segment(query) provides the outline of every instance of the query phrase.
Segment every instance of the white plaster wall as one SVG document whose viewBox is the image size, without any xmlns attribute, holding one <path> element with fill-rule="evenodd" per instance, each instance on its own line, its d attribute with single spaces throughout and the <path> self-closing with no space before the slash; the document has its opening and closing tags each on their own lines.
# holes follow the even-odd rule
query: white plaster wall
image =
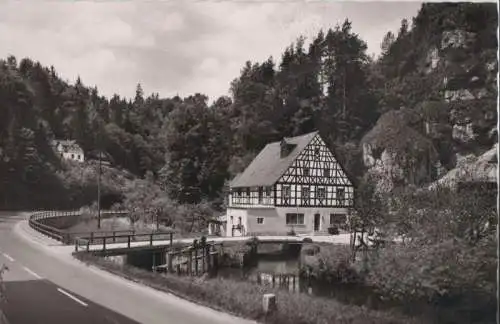
<svg viewBox="0 0 500 324">
<path fill-rule="evenodd" d="M 77 161 L 82 162 L 84 161 L 84 154 L 81 152 L 63 152 L 63 158 L 65 159 Z M 73 154 L 73 158 L 72 156 Z"/>
<path fill-rule="evenodd" d="M 284 235 L 293 229 L 297 234 L 305 234 L 314 233 L 314 214 L 320 214 L 320 225 L 318 233 L 325 233 L 330 226 L 330 214 L 348 214 L 348 208 L 306 208 L 284 207 L 279 208 L 247 209 L 228 209 L 228 225 L 226 235 L 231 237 L 231 229 L 232 225 L 230 219 L 232 215 L 234 224 L 238 224 L 238 217 L 242 217 L 242 222 L 245 228 L 245 235 L 252 235 L 256 234 L 261 235 Z M 286 213 L 300 213 L 304 214 L 304 225 L 286 225 Z M 264 218 L 264 224 L 258 224 L 256 219 L 260 217 Z M 235 236 L 241 235 L 236 229 L 234 235 Z"/>
<path fill-rule="evenodd" d="M 227 217 L 226 236 L 232 236 L 233 232 L 232 229 L 233 225 L 237 225 L 239 222 L 239 218 L 240 216 L 242 220 L 241 223 L 244 227 L 244 231 L 240 231 L 236 229 L 234 231 L 234 236 L 241 236 L 245 234 L 246 233 L 243 232 L 248 231 L 247 218 L 247 209 L 228 208 L 226 214 Z M 231 215 L 233 219 L 231 221 Z"/>
</svg>

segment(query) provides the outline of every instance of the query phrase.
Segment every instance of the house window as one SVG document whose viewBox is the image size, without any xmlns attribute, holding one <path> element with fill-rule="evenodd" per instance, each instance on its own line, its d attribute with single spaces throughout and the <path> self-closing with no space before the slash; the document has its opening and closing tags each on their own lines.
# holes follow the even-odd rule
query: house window
<svg viewBox="0 0 500 324">
<path fill-rule="evenodd" d="M 264 218 L 262 217 L 257 217 L 257 224 L 264 224 Z"/>
<path fill-rule="evenodd" d="M 77 155 L 77 159 L 80 160 L 80 155 Z"/>
<path fill-rule="evenodd" d="M 258 200 L 259 204 L 262 204 L 263 200 L 263 189 L 264 188 L 260 187 L 258 189 Z"/>
<path fill-rule="evenodd" d="M 347 219 L 347 216 L 344 214 L 330 214 L 330 225 L 338 225 L 345 224 Z"/>
<path fill-rule="evenodd" d="M 291 187 L 289 186 L 283 186 L 282 189 L 282 196 L 283 204 L 288 204 L 291 197 Z"/>
<path fill-rule="evenodd" d="M 310 175 L 309 170 L 310 169 L 306 167 L 304 168 L 303 169 L 303 176 L 307 176 L 306 177 Z"/>
<path fill-rule="evenodd" d="M 343 204 L 345 199 L 345 188 L 337 188 L 337 200 L 339 204 Z"/>
<path fill-rule="evenodd" d="M 319 148 L 315 148 L 314 152 L 314 156 L 315 160 L 319 160 L 320 154 L 320 148 L 318 147 Z"/>
<path fill-rule="evenodd" d="M 267 197 L 271 196 L 271 187 L 266 187 L 266 195 Z"/>
<path fill-rule="evenodd" d="M 247 197 L 250 197 L 250 189 L 248 186 L 246 189 L 246 193 Z"/>
<path fill-rule="evenodd" d="M 287 213 L 286 216 L 286 225 L 304 225 L 304 214 L 291 213 Z"/>
<path fill-rule="evenodd" d="M 317 188 L 317 198 L 320 200 L 322 200 L 326 198 L 326 189 L 323 187 L 319 187 L 321 188 Z"/>
<path fill-rule="evenodd" d="M 323 176 L 328 178 L 329 176 L 330 178 L 330 170 L 329 168 L 325 168 L 323 171 Z"/>
<path fill-rule="evenodd" d="M 74 159 L 74 154 L 71 154 L 71 158 Z"/>
<path fill-rule="evenodd" d="M 302 201 L 304 205 L 305 205 L 309 204 L 310 192 L 310 188 L 307 186 L 303 186 L 302 189 L 301 193 L 302 197 Z"/>
<path fill-rule="evenodd" d="M 348 229 L 347 218 L 346 214 L 330 214 L 330 225 L 342 229 L 346 230 Z"/>
</svg>

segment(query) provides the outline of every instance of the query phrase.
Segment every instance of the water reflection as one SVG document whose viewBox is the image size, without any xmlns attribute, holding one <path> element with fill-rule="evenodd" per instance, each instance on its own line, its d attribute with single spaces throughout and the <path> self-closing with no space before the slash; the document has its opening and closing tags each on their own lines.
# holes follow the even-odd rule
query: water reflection
<svg viewBox="0 0 500 324">
<path fill-rule="evenodd" d="M 378 310 L 381 306 L 378 296 L 371 289 L 365 286 L 353 284 L 336 284 L 313 279 L 300 275 L 300 258 L 288 255 L 259 255 L 256 263 L 251 267 L 245 269 L 225 268 L 219 269 L 218 276 L 235 280 L 245 280 L 273 287 L 277 287 L 291 291 L 305 293 L 320 297 L 333 298 L 344 303 L 369 306 Z"/>
</svg>

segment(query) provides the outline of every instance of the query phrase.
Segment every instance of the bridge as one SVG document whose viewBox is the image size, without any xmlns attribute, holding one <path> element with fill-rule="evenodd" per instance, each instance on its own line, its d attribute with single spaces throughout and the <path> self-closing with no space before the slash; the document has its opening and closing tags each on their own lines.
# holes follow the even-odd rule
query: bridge
<svg viewBox="0 0 500 324">
<path fill-rule="evenodd" d="M 167 248 L 176 244 L 191 244 L 195 240 L 201 237 L 184 238 L 174 239 L 175 231 L 163 231 L 137 232 L 133 230 L 84 232 L 68 232 L 54 226 L 54 220 L 59 220 L 63 218 L 73 219 L 77 218 L 82 214 L 78 211 L 40 211 L 31 214 L 29 217 L 29 223 L 30 227 L 48 236 L 57 240 L 66 245 L 74 244 L 76 251 L 120 253 L 149 249 L 162 249 Z M 207 243 L 213 244 L 215 243 L 236 242 L 247 241 L 254 238 L 258 238 L 259 244 L 300 244 L 304 243 L 304 239 L 308 238 L 314 242 L 321 242 L 337 244 L 349 244 L 350 240 L 350 234 L 339 234 L 341 235 L 307 236 L 309 235 L 295 236 L 278 235 L 272 236 L 247 236 L 229 237 L 207 236 Z M 106 218 L 121 215 L 125 215 L 127 211 L 104 211 L 100 213 Z"/>
<path fill-rule="evenodd" d="M 163 248 L 179 244 L 191 244 L 195 240 L 199 240 L 199 237 L 175 239 L 171 238 L 164 240 L 159 240 L 155 238 L 164 235 L 164 233 L 152 234 L 117 235 L 116 238 L 125 238 L 127 242 L 113 243 L 113 236 L 105 236 L 93 241 L 85 238 L 78 238 L 75 243 L 75 251 L 100 252 L 120 252 L 130 250 L 136 250 L 156 248 Z M 305 237 L 287 236 L 261 236 L 221 237 L 209 237 L 207 239 L 207 244 L 217 244 L 229 242 L 242 242 L 251 240 L 257 238 L 259 244 L 281 244 L 285 243 L 292 244 L 303 244 Z M 147 238 L 147 240 L 134 241 L 134 238 L 142 238 Z"/>
</svg>

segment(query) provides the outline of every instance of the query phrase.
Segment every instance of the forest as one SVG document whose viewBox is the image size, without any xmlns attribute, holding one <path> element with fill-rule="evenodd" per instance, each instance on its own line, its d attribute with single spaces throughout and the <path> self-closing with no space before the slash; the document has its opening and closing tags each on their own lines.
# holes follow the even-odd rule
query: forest
<svg viewBox="0 0 500 324">
<path fill-rule="evenodd" d="M 95 201 L 95 178 L 88 169 L 91 161 L 82 166 L 60 162 L 49 145 L 52 139 L 74 139 L 90 157 L 99 151 L 107 153 L 114 162 L 104 177 L 104 191 L 120 202 L 126 195 L 129 201 L 141 201 L 141 197 L 132 197 L 136 187 L 151 187 L 151 195 L 187 209 L 201 205 L 207 210 L 223 211 L 228 181 L 245 167 L 266 143 L 316 130 L 321 134 L 353 179 L 362 179 L 366 172 L 362 157 L 362 138 L 377 125 L 377 132 L 389 138 L 383 143 L 401 149 L 400 155 L 422 154 L 397 143 L 414 134 L 417 138 L 429 143 L 441 166 L 448 170 L 456 166 L 455 156 L 464 152 L 478 154 L 490 148 L 497 140 L 491 133 L 496 124 L 497 14 L 495 4 L 445 4 L 425 4 L 411 21 L 404 19 L 397 33 L 388 32 L 381 42 L 382 53 L 376 58 L 367 56 L 367 43 L 355 33 L 353 22 L 348 20 L 327 30 L 322 30 L 310 41 L 299 35 L 296 41 L 284 50 L 279 60 L 272 57 L 263 62 L 247 62 L 229 86 L 231 96 L 222 96 L 210 103 L 202 92 L 185 97 L 162 98 L 158 93 L 147 94 L 139 83 L 134 98 L 125 98 L 116 94 L 110 98 L 100 95 L 97 88 L 88 86 L 79 77 L 73 85 L 62 79 L 53 66 L 47 67 L 32 58 L 8 57 L 0 61 L 0 204 L 3 209 L 42 208 L 77 208 Z M 473 124 L 474 139 L 465 143 L 454 138 L 451 130 L 464 119 Z M 396 137 L 391 130 L 395 125 L 388 116 L 395 111 L 403 111 L 405 127 Z M 448 101 L 445 96 L 458 89 L 466 89 L 474 93 L 474 100 Z M 473 35 L 472 40 L 448 50 L 442 46 L 450 32 L 460 44 L 462 35 Z M 439 64 L 429 63 L 429 54 L 437 51 Z M 128 183 L 113 181 L 120 174 L 127 174 Z M 430 121 L 435 132 L 425 132 Z"/>
</svg>

